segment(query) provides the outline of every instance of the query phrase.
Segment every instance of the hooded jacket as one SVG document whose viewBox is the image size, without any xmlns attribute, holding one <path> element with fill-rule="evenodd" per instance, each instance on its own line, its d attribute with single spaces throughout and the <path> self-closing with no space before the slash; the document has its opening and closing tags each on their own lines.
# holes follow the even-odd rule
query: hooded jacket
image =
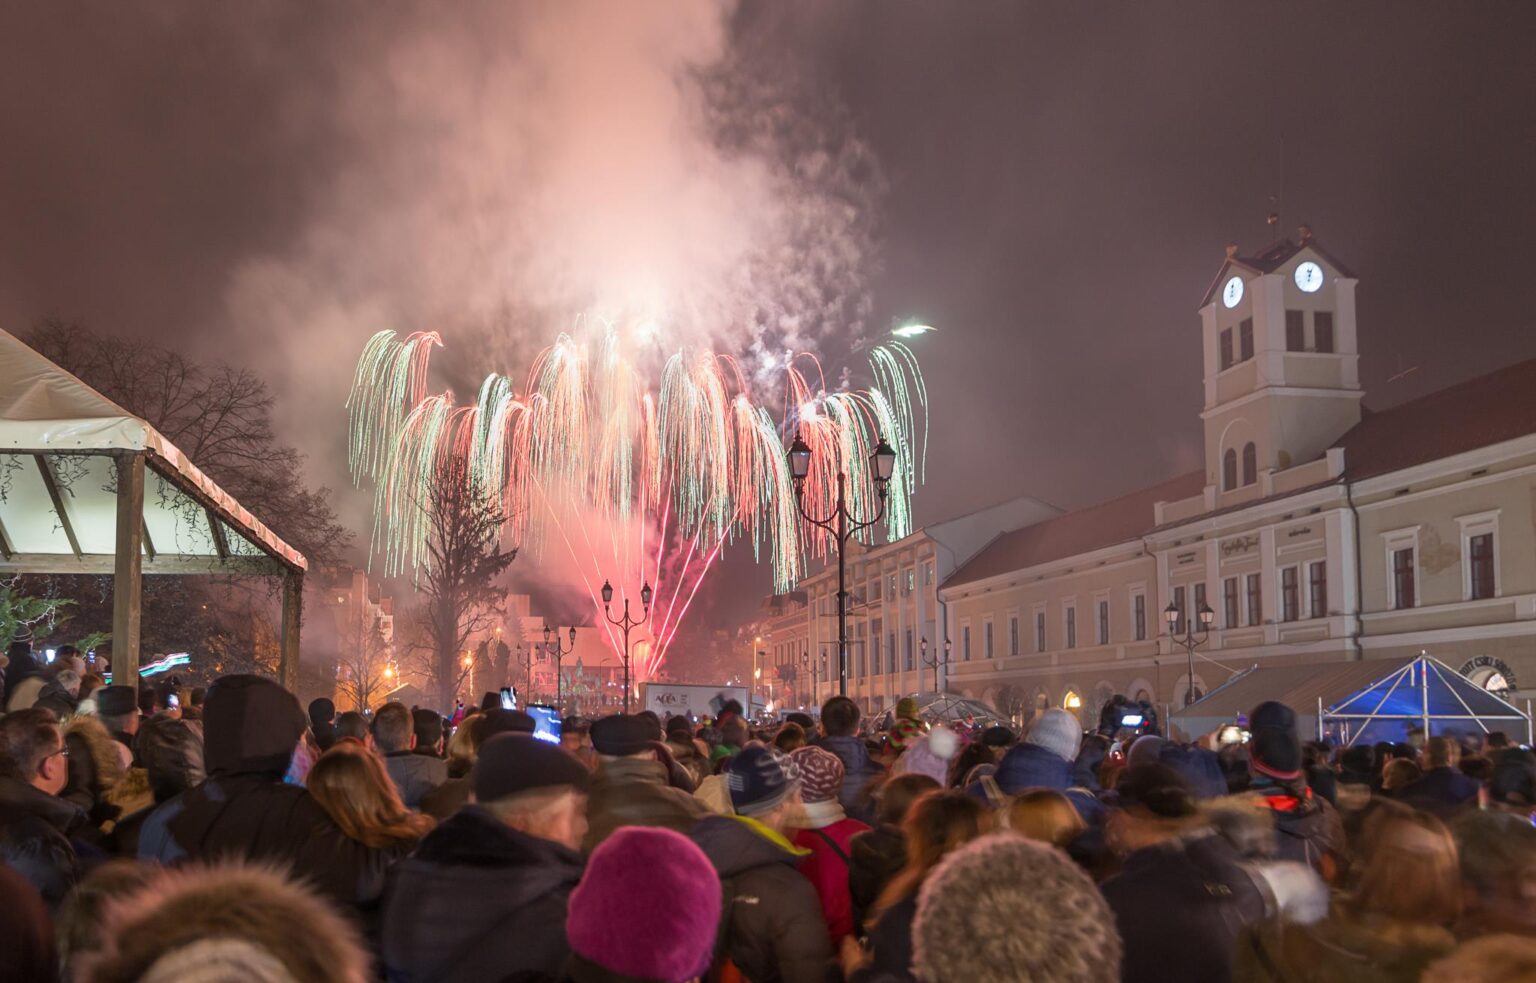
<svg viewBox="0 0 1536 983">
<path fill-rule="evenodd" d="M 583 853 L 589 853 L 621 826 L 662 827 L 684 834 L 708 812 L 707 808 L 690 794 L 668 785 L 668 769 L 660 761 L 626 758 L 601 762 L 589 786 L 587 806 L 588 831 L 583 844 Z"/>
<path fill-rule="evenodd" d="M 77 882 L 79 873 L 76 855 L 69 838 L 86 825 L 85 813 L 77 806 L 9 776 L 0 776 L 0 861 L 24 877 L 36 888 L 50 908 L 56 908 Z"/>
<path fill-rule="evenodd" d="M 1302 784 L 1299 789 L 1279 784 L 1255 783 L 1246 796 L 1269 809 L 1274 821 L 1276 859 L 1302 862 L 1328 877 L 1332 872 L 1335 856 L 1343 853 L 1345 842 L 1342 821 L 1334 807 Z"/>
<path fill-rule="evenodd" d="M 1316 925 L 1302 925 L 1276 920 L 1263 921 L 1246 930 L 1235 951 L 1233 979 L 1240 983 L 1418 983 L 1429 964 L 1454 949 L 1456 940 L 1447 929 L 1340 911 Z"/>
<path fill-rule="evenodd" d="M 570 956 L 565 927 L 568 901 L 582 874 L 582 857 L 561 845 L 511 829 L 482 807 L 470 805 L 453 815 L 424 838 L 415 855 L 398 863 L 390 874 L 383 907 L 382 952 L 386 978 L 394 983 L 482 983 L 493 983 L 510 978 L 558 978 Z"/>
<path fill-rule="evenodd" d="M 788 842 L 747 817 L 710 816 L 700 821 L 689 835 L 701 847 L 721 877 L 724 894 L 720 945 L 716 968 L 728 957 L 751 983 L 820 983 L 833 974 L 832 951 L 817 894 L 809 881 L 794 868 L 803 855 Z"/>
<path fill-rule="evenodd" d="M 855 736 L 823 736 L 810 743 L 836 755 L 843 762 L 845 773 L 839 800 L 848 816 L 867 824 L 874 823 L 875 805 L 872 791 L 876 782 L 885 776 L 887 770 L 871 758 L 863 740 Z"/>
<path fill-rule="evenodd" d="M 1116 918 L 1123 943 L 1122 983 L 1153 983 L 1173 979 L 1222 983 L 1231 979 L 1231 954 L 1243 929 L 1267 916 L 1267 905 L 1261 888 L 1244 865 L 1236 847 L 1209 827 L 1185 836 L 1129 854 L 1120 872 L 1103 883 L 1101 890 Z"/>
<path fill-rule="evenodd" d="M 367 848 L 347 838 L 304 788 L 282 782 L 293 752 L 307 722 L 295 698 L 272 681 L 249 674 L 221 677 L 210 689 L 205 701 L 204 760 L 208 777 L 203 783 L 157 806 L 143 822 L 139 832 L 138 857 L 170 864 L 191 860 L 241 859 L 274 861 L 312 882 L 324 895 L 349 907 L 377 895 L 381 873 L 370 866 Z"/>
</svg>

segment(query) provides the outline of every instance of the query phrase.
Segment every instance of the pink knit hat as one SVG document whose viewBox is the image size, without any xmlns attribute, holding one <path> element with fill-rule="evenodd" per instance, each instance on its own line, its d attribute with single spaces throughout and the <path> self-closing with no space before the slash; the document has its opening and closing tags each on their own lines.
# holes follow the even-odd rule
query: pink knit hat
<svg viewBox="0 0 1536 983">
<path fill-rule="evenodd" d="M 622 827 L 606 839 L 592 852 L 581 880 L 569 898 L 566 930 L 573 954 L 617 975 L 666 983 L 684 983 L 707 974 L 713 956 L 722 903 L 721 887 L 716 871 L 702 850 L 684 835 L 662 828 Z"/>
<path fill-rule="evenodd" d="M 841 760 L 834 754 L 818 746 L 804 746 L 790 753 L 790 758 L 801 770 L 802 799 L 808 803 L 835 800 L 840 795 L 845 775 L 845 768 Z"/>
</svg>

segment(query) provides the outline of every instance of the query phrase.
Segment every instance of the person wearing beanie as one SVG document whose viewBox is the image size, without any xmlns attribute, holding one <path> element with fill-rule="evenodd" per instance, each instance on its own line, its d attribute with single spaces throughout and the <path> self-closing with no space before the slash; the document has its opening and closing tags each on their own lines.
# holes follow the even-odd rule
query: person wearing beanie
<svg viewBox="0 0 1536 983">
<path fill-rule="evenodd" d="M 284 783 L 284 777 L 309 722 L 296 697 L 272 680 L 254 675 L 221 676 L 209 689 L 202 722 L 205 781 L 155 807 L 140 825 L 137 856 L 165 864 L 233 858 L 281 864 L 300 871 L 328 897 L 347 907 L 358 903 L 368 859 L 365 850 L 353 843 L 302 786 Z"/>
<path fill-rule="evenodd" d="M 1307 863 L 1331 882 L 1344 849 L 1343 823 L 1334 807 L 1307 787 L 1304 771 L 1304 759 L 1294 711 L 1282 703 L 1271 701 L 1257 705 L 1249 715 L 1250 739 L 1248 743 L 1249 788 L 1247 795 L 1268 810 L 1275 822 L 1276 858 Z"/>
<path fill-rule="evenodd" d="M 336 739 L 335 725 L 336 717 L 336 708 L 334 702 L 327 698 L 322 697 L 314 700 L 308 705 L 307 712 L 310 722 L 310 728 L 316 743 L 322 752 L 329 749 Z"/>
<path fill-rule="evenodd" d="M 916 738 L 908 747 L 906 752 L 892 765 L 891 774 L 917 773 L 926 774 L 942 784 L 946 784 L 950 774 L 951 763 L 960 752 L 960 741 L 957 733 L 940 724 L 927 733 Z"/>
<path fill-rule="evenodd" d="M 852 841 L 855 836 L 870 830 L 868 825 L 846 816 L 838 799 L 844 777 L 844 768 L 837 756 L 819 747 L 802 747 L 791 753 L 790 758 L 800 772 L 804 817 L 792 840 L 795 847 L 810 852 L 799 864 L 799 870 L 816 888 L 831 944 L 836 947 L 844 937 L 854 934 L 850 879 Z"/>
<path fill-rule="evenodd" d="M 1165 763 L 1135 765 L 1123 772 L 1117 787 L 1122 808 L 1109 818 L 1108 839 L 1124 860 L 1120 872 L 1103 883 L 1101 892 L 1115 914 L 1124 949 L 1123 983 L 1158 983 L 1169 978 L 1221 982 L 1231 980 L 1231 954 L 1244 927 L 1267 916 L 1267 906 L 1259 883 L 1249 874 L 1237 849 L 1204 819 L 1198 809 L 1196 789 L 1185 774 Z"/>
<path fill-rule="evenodd" d="M 116 749 L 124 771 L 136 764 L 133 752 L 134 738 L 137 733 L 141 717 L 137 693 L 132 686 L 106 686 L 96 692 L 97 716 L 120 747 Z"/>
<path fill-rule="evenodd" d="M 81 954 L 74 978 L 82 983 L 329 983 L 368 983 L 371 962 L 355 927 L 307 887 L 268 867 L 228 863 L 215 866 L 190 866 L 158 872 L 140 887 L 106 903 L 98 952 Z"/>
<path fill-rule="evenodd" d="M 593 851 L 581 880 L 570 896 L 565 930 L 573 954 L 567 977 L 573 983 L 684 983 L 704 977 L 711 967 L 722 903 L 720 885 L 710 861 L 690 839 L 670 830 L 635 827 L 618 830 Z"/>
<path fill-rule="evenodd" d="M 724 774 L 735 816 L 707 815 L 688 834 L 710 860 L 720 878 L 725 899 L 720 931 L 725 943 L 723 957 L 713 969 L 721 970 L 727 958 L 751 983 L 793 983 L 824 980 L 832 970 L 832 950 L 815 888 L 795 867 L 808 853 L 796 847 L 785 834 L 803 813 L 798 767 L 786 757 L 761 746 L 747 747 L 729 761 Z"/>
<path fill-rule="evenodd" d="M 709 810 L 689 793 L 670 786 L 667 765 L 661 760 L 657 725 L 642 715 L 616 714 L 593 722 L 590 736 L 599 761 L 590 787 L 588 803 L 588 831 L 581 848 L 588 853 L 622 826 L 658 827 L 686 833 Z"/>
<path fill-rule="evenodd" d="M 1060 851 L 1009 833 L 985 836 L 948 855 L 929 876 L 919 893 L 914 928 L 914 967 L 917 977 L 929 983 L 1114 983 L 1120 979 L 1121 944 L 1110 909 L 1090 879 Z"/>
<path fill-rule="evenodd" d="M 1032 725 L 1023 741 L 1010 749 L 999 764 L 993 779 L 1004 794 L 1014 795 L 1028 788 L 1046 788 L 1064 792 L 1090 826 L 1100 823 L 1103 817 L 1102 807 L 1092 792 L 1074 787 L 1072 779 L 1074 765 L 1083 737 L 1082 727 L 1075 716 L 1062 708 L 1052 708 L 1043 712 Z M 967 792 L 986 799 L 987 791 L 980 782 L 968 786 Z"/>
<path fill-rule="evenodd" d="M 898 701 L 894 712 L 889 734 L 891 746 L 899 753 L 904 752 L 928 730 L 921 718 L 919 706 L 913 697 L 905 697 Z"/>
<path fill-rule="evenodd" d="M 414 855 L 394 865 L 384 899 L 381 935 L 384 968 L 388 978 L 421 982 L 492 983 L 510 978 L 558 978 L 570 956 L 565 929 L 568 899 L 583 874 L 579 848 L 586 831 L 586 793 L 591 775 L 583 764 L 564 749 L 524 734 L 506 733 L 490 737 L 481 745 L 469 779 L 474 801 L 445 820 L 423 839 Z"/>
</svg>

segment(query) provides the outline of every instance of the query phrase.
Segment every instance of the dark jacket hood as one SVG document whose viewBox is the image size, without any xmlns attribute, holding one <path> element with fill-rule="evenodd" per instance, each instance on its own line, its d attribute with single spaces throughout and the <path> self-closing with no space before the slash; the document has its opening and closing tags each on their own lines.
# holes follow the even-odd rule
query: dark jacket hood
<svg viewBox="0 0 1536 983">
<path fill-rule="evenodd" d="M 994 778 L 1003 792 L 1013 795 L 1027 788 L 1044 788 L 1062 790 L 1071 787 L 1072 764 L 1053 752 L 1035 745 L 1019 744 L 1009 750 L 1000 763 Z"/>
<path fill-rule="evenodd" d="M 296 746 L 308 724 L 307 717 L 295 697 L 272 680 L 253 675 L 232 675 L 219 678 L 209 689 L 204 704 L 204 726 L 205 766 L 208 774 L 257 773 L 281 776 L 287 769 Z"/>
<path fill-rule="evenodd" d="M 793 853 L 772 842 L 738 819 L 712 815 L 700 820 L 690 833 L 690 837 L 703 851 L 722 877 L 731 877 L 754 868 L 775 864 L 795 865 L 801 859 Z"/>
</svg>

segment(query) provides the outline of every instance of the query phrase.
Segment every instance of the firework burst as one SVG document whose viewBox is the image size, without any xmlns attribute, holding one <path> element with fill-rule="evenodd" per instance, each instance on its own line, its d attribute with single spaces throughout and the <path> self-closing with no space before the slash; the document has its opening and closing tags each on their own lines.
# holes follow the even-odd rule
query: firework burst
<svg viewBox="0 0 1536 983">
<path fill-rule="evenodd" d="M 828 392 L 820 363 L 810 354 L 788 358 L 771 387 L 782 390 L 782 409 L 776 418 L 758 401 L 735 359 L 708 351 L 679 351 L 665 361 L 654 392 L 610 325 L 589 343 L 563 334 L 535 359 L 522 386 L 501 373 L 486 376 L 473 404 L 458 405 L 451 393 L 429 394 L 430 352 L 443 344 L 438 334 L 379 332 L 364 346 L 347 403 L 350 426 L 349 461 L 355 482 L 371 481 L 375 495 L 372 548 L 391 577 L 426 564 L 428 490 L 447 466 L 464 461 L 480 493 L 500 500 L 508 520 L 504 535 L 537 556 L 549 549 L 567 551 L 595 611 L 602 611 L 597 587 L 610 577 L 622 593 L 648 581 L 656 587 L 648 643 L 636 649 L 635 678 L 653 676 L 708 571 L 729 543 L 745 539 L 760 562 L 767 553 L 778 590 L 788 590 L 801 576 L 808 558 L 826 557 L 832 545 L 824 533 L 800 523 L 784 447 L 787 435 L 797 430 L 814 450 L 813 467 L 802 491 L 808 508 L 822 512 L 834 501 L 838 473 L 848 475 L 851 505 L 857 513 L 872 514 L 877 502 L 870 455 L 882 437 L 898 452 L 883 524 L 889 539 L 911 532 L 911 496 L 922 475 L 926 430 L 926 392 L 914 353 L 899 341 L 876 346 L 870 352 L 871 386 L 865 390 Z"/>
</svg>

